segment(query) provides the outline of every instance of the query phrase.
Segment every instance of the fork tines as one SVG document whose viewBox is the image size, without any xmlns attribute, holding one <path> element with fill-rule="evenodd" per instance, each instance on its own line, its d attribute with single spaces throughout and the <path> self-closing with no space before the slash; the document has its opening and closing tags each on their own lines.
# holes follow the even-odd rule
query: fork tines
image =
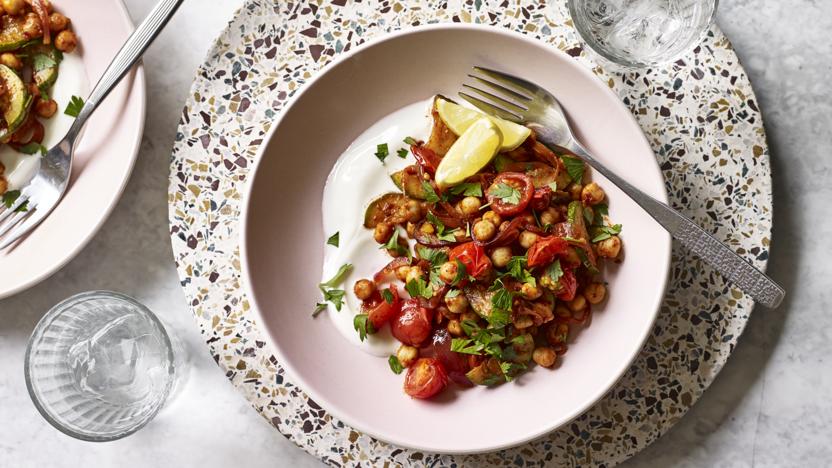
<svg viewBox="0 0 832 468">
<path fill-rule="evenodd" d="M 8 243 L 7 241 L 17 237 L 14 233 L 9 233 L 13 228 L 18 225 L 30 216 L 35 208 L 29 204 L 29 199 L 25 194 L 21 194 L 10 206 L 6 207 L 4 204 L 0 205 L 0 239 L 1 251 Z"/>
<path fill-rule="evenodd" d="M 522 122 L 529 105 L 533 99 L 535 86 L 530 83 L 512 76 L 490 69 L 479 67 L 474 67 L 475 74 L 467 75 L 476 81 L 481 87 L 463 84 L 464 88 L 479 96 L 474 96 L 465 92 L 458 93 L 461 97 L 476 107 L 485 112 L 510 121 Z"/>
</svg>

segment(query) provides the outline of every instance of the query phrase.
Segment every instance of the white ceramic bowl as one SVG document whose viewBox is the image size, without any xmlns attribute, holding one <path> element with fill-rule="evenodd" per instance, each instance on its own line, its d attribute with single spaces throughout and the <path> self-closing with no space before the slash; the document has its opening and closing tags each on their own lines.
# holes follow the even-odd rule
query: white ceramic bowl
<svg viewBox="0 0 832 468">
<path fill-rule="evenodd" d="M 670 236 L 633 202 L 600 175 L 594 178 L 607 189 L 612 217 L 623 225 L 625 261 L 606 270 L 610 299 L 595 311 L 591 325 L 580 333 L 555 371 L 536 367 L 518 381 L 493 388 L 478 387 L 461 391 L 448 391 L 437 401 L 412 400 L 402 392 L 403 376 L 391 373 L 385 360 L 365 354 L 339 335 L 330 320 L 309 317 L 318 299 L 325 236 L 321 226 L 321 197 L 326 178 L 337 158 L 356 137 L 384 115 L 437 93 L 454 96 L 474 64 L 506 71 L 542 85 L 557 95 L 582 141 L 605 164 L 638 187 L 661 200 L 666 200 L 663 181 L 651 149 L 636 122 L 607 86 L 569 56 L 528 37 L 492 27 L 451 24 L 422 27 L 386 35 L 339 57 L 297 94 L 275 123 L 263 144 L 250 182 L 243 214 L 242 251 L 243 273 L 250 301 L 259 314 L 259 327 L 265 331 L 280 363 L 298 385 L 331 414 L 359 430 L 391 443 L 430 452 L 457 453 L 491 451 L 531 440 L 565 424 L 591 406 L 613 386 L 637 354 L 654 321 L 665 288 L 670 258 Z"/>
</svg>

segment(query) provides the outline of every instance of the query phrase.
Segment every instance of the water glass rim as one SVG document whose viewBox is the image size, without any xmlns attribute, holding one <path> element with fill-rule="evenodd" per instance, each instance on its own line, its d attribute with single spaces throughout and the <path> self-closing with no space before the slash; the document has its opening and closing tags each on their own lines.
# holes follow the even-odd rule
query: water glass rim
<svg viewBox="0 0 832 468">
<path fill-rule="evenodd" d="M 161 331 L 161 337 L 167 349 L 170 365 L 174 366 L 173 344 L 165 326 L 157 316 L 147 307 L 130 296 L 118 292 L 106 290 L 94 290 L 76 294 L 65 299 L 48 310 L 36 325 L 28 341 L 24 358 L 24 377 L 28 393 L 33 404 L 44 419 L 57 430 L 73 438 L 91 442 L 105 442 L 117 440 L 133 434 L 153 420 L 164 405 L 160 405 L 140 423 L 124 431 L 111 435 L 103 436 L 93 435 L 71 429 L 62 423 L 49 412 L 42 403 L 34 387 L 30 369 L 30 364 L 34 343 L 48 326 L 58 315 L 69 307 L 87 300 L 100 298 L 121 300 L 135 307 L 144 316 L 154 323 Z M 173 388 L 173 382 L 168 382 L 162 401 L 167 400 Z"/>
</svg>

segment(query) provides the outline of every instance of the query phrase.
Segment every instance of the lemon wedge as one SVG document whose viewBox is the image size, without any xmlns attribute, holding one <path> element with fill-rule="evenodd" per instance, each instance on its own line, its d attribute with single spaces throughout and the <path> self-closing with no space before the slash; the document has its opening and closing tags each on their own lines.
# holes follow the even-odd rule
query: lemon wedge
<svg viewBox="0 0 832 468">
<path fill-rule="evenodd" d="M 487 118 L 480 118 L 469 125 L 464 133 L 455 141 L 441 161 L 436 172 L 435 179 L 438 186 L 443 188 L 461 183 L 467 178 L 474 175 L 489 163 L 501 148 L 503 137 L 499 127 L 491 120 Z"/>
<path fill-rule="evenodd" d="M 477 121 L 484 117 L 488 119 L 498 127 L 503 135 L 503 139 L 500 150 L 503 151 L 509 151 L 518 147 L 529 137 L 531 130 L 524 126 L 512 122 L 488 115 L 477 110 L 467 108 L 440 98 L 437 98 L 435 103 L 437 112 L 440 117 L 452 132 L 459 136 L 465 133 L 466 130 Z"/>
</svg>

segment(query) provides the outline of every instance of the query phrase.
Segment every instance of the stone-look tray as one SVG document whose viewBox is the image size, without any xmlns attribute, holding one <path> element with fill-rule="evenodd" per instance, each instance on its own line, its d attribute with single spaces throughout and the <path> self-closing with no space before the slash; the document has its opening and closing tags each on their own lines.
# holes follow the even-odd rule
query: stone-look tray
<svg viewBox="0 0 832 468">
<path fill-rule="evenodd" d="M 394 447 L 356 432 L 328 414 L 289 381 L 256 326 L 241 286 L 238 235 L 241 193 L 259 143 L 287 99 L 334 56 L 386 31 L 428 23 L 456 21 L 488 23 L 524 32 L 568 53 L 611 87 L 635 115 L 654 148 L 674 207 L 686 213 L 760 268 L 766 266 L 772 218 L 770 166 L 762 119 L 750 84 L 728 40 L 715 26 L 698 48 L 668 67 L 619 75 L 607 74 L 581 46 L 563 1 L 378 1 L 350 2 L 346 0 L 287 2 L 248 0 L 217 41 L 199 72 L 184 110 L 172 157 L 169 192 L 171 235 L 178 269 L 188 302 L 215 360 L 250 403 L 284 435 L 313 455 L 332 465 L 466 465 L 613 465 L 627 459 L 658 438 L 686 413 L 723 367 L 745 325 L 754 304 L 750 299 L 726 283 L 715 271 L 676 245 L 674 249 L 670 283 L 657 322 L 644 348 L 622 380 L 596 406 L 561 429 L 537 441 L 497 453 L 462 456 L 435 455 Z"/>
</svg>

